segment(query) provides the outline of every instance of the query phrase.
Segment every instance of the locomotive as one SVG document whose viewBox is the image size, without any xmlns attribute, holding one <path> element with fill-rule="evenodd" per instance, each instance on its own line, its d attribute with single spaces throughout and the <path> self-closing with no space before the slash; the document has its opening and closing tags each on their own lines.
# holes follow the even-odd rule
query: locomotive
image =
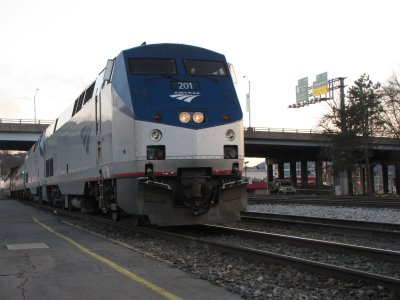
<svg viewBox="0 0 400 300">
<path fill-rule="evenodd" d="M 139 222 L 147 222 L 161 226 L 232 222 L 240 219 L 240 211 L 245 210 L 247 203 L 246 185 L 241 179 L 244 161 L 243 115 L 235 90 L 230 69 L 224 55 L 204 48 L 180 44 L 143 45 L 122 51 L 116 58 L 108 60 L 106 66 L 98 76 L 77 98 L 45 131 L 27 154 L 25 162 L 13 175 L 18 184 L 11 185 L 12 195 L 60 206 L 66 209 L 76 208 L 88 213 L 99 210 L 111 214 L 114 220 L 124 215 L 129 215 Z"/>
</svg>

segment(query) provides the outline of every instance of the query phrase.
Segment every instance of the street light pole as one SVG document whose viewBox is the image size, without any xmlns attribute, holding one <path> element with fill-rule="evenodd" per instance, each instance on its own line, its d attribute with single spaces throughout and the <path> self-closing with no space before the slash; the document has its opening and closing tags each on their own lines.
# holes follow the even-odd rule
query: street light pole
<svg viewBox="0 0 400 300">
<path fill-rule="evenodd" d="M 34 96 L 34 122 L 36 125 L 36 94 L 39 89 L 37 88 L 36 88 Z"/>
<path fill-rule="evenodd" d="M 251 128 L 251 107 L 250 92 L 250 88 L 251 86 L 249 78 L 247 76 L 243 76 L 243 78 L 246 78 L 248 82 L 248 93 L 246 99 L 246 106 L 248 110 L 249 114 L 249 128 Z"/>
</svg>

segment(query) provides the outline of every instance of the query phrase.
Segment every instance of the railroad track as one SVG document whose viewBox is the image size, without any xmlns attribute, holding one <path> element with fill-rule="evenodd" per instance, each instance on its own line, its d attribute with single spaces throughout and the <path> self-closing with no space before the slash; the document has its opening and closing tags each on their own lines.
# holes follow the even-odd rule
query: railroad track
<svg viewBox="0 0 400 300">
<path fill-rule="evenodd" d="M 207 225 L 192 227 L 175 229 L 173 233 L 191 237 L 200 234 L 204 235 L 200 239 L 207 248 L 214 247 L 234 255 L 240 255 L 244 257 L 270 263 L 278 263 L 284 265 L 289 265 L 305 271 L 316 272 L 326 276 L 332 276 L 333 274 L 341 278 L 350 278 L 364 281 L 375 284 L 382 284 L 400 292 L 400 252 L 388 250 L 339 243 L 329 242 L 319 240 L 267 233 L 220 226 Z M 301 248 L 303 253 L 310 253 L 310 249 L 318 249 L 317 251 L 330 252 L 328 256 L 336 265 L 337 259 L 331 255 L 339 255 L 344 253 L 350 255 L 350 260 L 355 256 L 362 256 L 367 257 L 366 264 L 370 266 L 374 263 L 378 266 L 385 263 L 390 264 L 395 263 L 392 270 L 392 274 L 382 275 L 370 272 L 366 272 L 356 268 L 351 268 L 344 266 L 338 266 L 328 262 L 323 261 L 313 260 L 294 254 L 298 248 Z M 277 243 L 287 248 L 288 245 L 293 248 L 297 248 L 291 250 L 285 249 L 282 254 L 270 249 L 272 243 Z M 236 241 L 239 236 L 242 240 L 241 242 Z M 226 236 L 233 237 L 227 240 Z M 264 245 L 260 244 L 259 241 L 263 241 Z"/>
<path fill-rule="evenodd" d="M 400 252 L 381 249 L 374 249 L 342 244 L 294 237 L 243 230 L 239 230 L 220 226 L 213 226 L 209 225 L 195 226 L 177 227 L 162 229 L 143 227 L 135 227 L 131 223 L 117 222 L 97 216 L 90 216 L 79 213 L 66 211 L 61 209 L 48 208 L 44 208 L 54 212 L 61 216 L 76 218 L 87 221 L 104 224 L 111 227 L 140 233 L 163 239 L 170 240 L 193 247 L 205 248 L 219 252 L 227 253 L 233 256 L 271 264 L 279 264 L 285 266 L 290 266 L 303 271 L 321 274 L 328 277 L 347 278 L 354 280 L 360 280 L 375 285 L 382 285 L 400 295 L 400 279 L 394 275 L 383 275 L 372 273 L 319 261 L 312 260 L 292 255 L 283 254 L 265 250 L 261 250 L 259 246 L 254 246 L 254 241 L 261 241 L 268 244 L 275 242 L 292 245 L 296 247 L 319 249 L 319 251 L 330 251 L 366 256 L 370 259 L 376 259 L 391 262 L 396 261 L 400 261 Z M 242 243 L 221 241 L 223 236 L 240 237 L 248 241 Z"/>
<path fill-rule="evenodd" d="M 383 198 L 375 197 L 371 199 L 365 196 L 340 197 L 334 196 L 304 196 L 278 195 L 274 196 L 256 195 L 249 195 L 248 200 L 249 204 L 309 204 L 318 205 L 335 206 L 358 207 L 386 208 L 400 208 L 400 198 L 398 197 Z"/>
<path fill-rule="evenodd" d="M 400 238 L 400 224 L 386 223 L 363 221 L 339 219 L 325 218 L 300 216 L 277 214 L 272 214 L 252 212 L 242 212 L 241 217 L 242 221 L 253 222 L 259 222 L 271 224 L 275 224 L 305 228 L 305 227 L 314 229 L 318 228 L 330 232 L 337 231 L 350 233 L 367 235 L 374 234 L 390 238 Z"/>
</svg>

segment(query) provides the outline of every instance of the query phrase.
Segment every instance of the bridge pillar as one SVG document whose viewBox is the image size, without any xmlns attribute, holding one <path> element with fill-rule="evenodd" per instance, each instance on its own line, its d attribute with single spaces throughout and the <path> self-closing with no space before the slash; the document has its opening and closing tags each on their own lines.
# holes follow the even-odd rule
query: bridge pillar
<svg viewBox="0 0 400 300">
<path fill-rule="evenodd" d="M 342 195 L 347 195 L 352 194 L 352 186 L 353 188 L 352 181 L 352 172 L 347 169 L 347 170 L 342 171 L 338 172 L 334 172 L 333 180 L 334 190 L 334 194 L 339 196 Z"/>
<path fill-rule="evenodd" d="M 349 180 L 347 171 L 343 171 L 338 174 L 334 176 L 334 183 L 335 191 L 335 195 L 348 195 L 349 193 L 349 189 L 348 191 L 349 186 L 348 182 Z"/>
<path fill-rule="evenodd" d="M 295 188 L 297 185 L 297 178 L 296 165 L 296 161 L 291 161 L 290 164 L 290 180 Z"/>
<path fill-rule="evenodd" d="M 400 193 L 400 164 L 398 161 L 395 165 L 395 182 L 396 194 L 399 195 Z"/>
<path fill-rule="evenodd" d="M 267 165 L 267 170 L 268 182 L 272 182 L 273 180 L 273 164 L 269 163 Z"/>
<path fill-rule="evenodd" d="M 307 187 L 308 185 L 308 171 L 307 160 L 302 160 L 301 163 L 301 183 L 302 187 Z"/>
<path fill-rule="evenodd" d="M 383 187 L 383 191 L 385 194 L 389 193 L 389 185 L 388 170 L 388 166 L 387 162 L 382 162 L 382 169 Z"/>
<path fill-rule="evenodd" d="M 316 160 L 315 163 L 316 181 L 316 187 L 321 188 L 323 184 L 323 175 L 322 160 Z"/>
<path fill-rule="evenodd" d="M 373 163 L 371 163 L 370 170 L 371 184 L 371 188 L 373 194 L 375 191 L 374 176 L 374 168 Z"/>
<path fill-rule="evenodd" d="M 346 172 L 347 172 L 347 187 L 348 193 L 346 194 L 350 195 L 353 195 L 353 172 L 352 168 L 348 168 Z"/>
<path fill-rule="evenodd" d="M 285 163 L 282 162 L 278 163 L 278 177 L 279 179 L 283 179 L 284 177 L 284 164 Z"/>
<path fill-rule="evenodd" d="M 361 194 L 365 194 L 366 192 L 366 183 L 365 170 L 363 166 L 361 165 L 359 165 L 360 175 L 360 192 Z"/>
</svg>

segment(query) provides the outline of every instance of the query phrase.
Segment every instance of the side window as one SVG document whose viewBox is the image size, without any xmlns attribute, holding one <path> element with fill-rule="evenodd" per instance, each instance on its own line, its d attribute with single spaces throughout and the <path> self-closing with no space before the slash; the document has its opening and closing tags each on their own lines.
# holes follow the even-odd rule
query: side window
<svg viewBox="0 0 400 300">
<path fill-rule="evenodd" d="M 84 96 L 85 92 L 83 92 L 80 96 L 78 100 L 77 109 L 76 108 L 76 113 L 79 112 L 80 109 L 82 108 Z"/>
<path fill-rule="evenodd" d="M 53 133 L 57 130 L 58 118 L 57 118 L 55 122 L 54 129 Z"/>
<path fill-rule="evenodd" d="M 78 112 L 79 112 L 83 105 L 89 101 L 92 98 L 95 85 L 96 82 L 93 82 L 79 97 L 75 102 L 73 111 L 72 116 L 73 116 Z"/>
<path fill-rule="evenodd" d="M 46 177 L 49 177 L 53 176 L 54 169 L 53 168 L 53 158 L 49 158 L 51 159 L 46 160 Z"/>
<path fill-rule="evenodd" d="M 95 82 L 93 82 L 86 91 L 85 93 L 84 100 L 84 104 L 86 103 L 92 98 L 95 85 Z"/>
<path fill-rule="evenodd" d="M 77 110 L 77 109 L 79 98 L 75 100 L 73 111 L 72 116 L 74 116 L 76 114 Z"/>
</svg>

